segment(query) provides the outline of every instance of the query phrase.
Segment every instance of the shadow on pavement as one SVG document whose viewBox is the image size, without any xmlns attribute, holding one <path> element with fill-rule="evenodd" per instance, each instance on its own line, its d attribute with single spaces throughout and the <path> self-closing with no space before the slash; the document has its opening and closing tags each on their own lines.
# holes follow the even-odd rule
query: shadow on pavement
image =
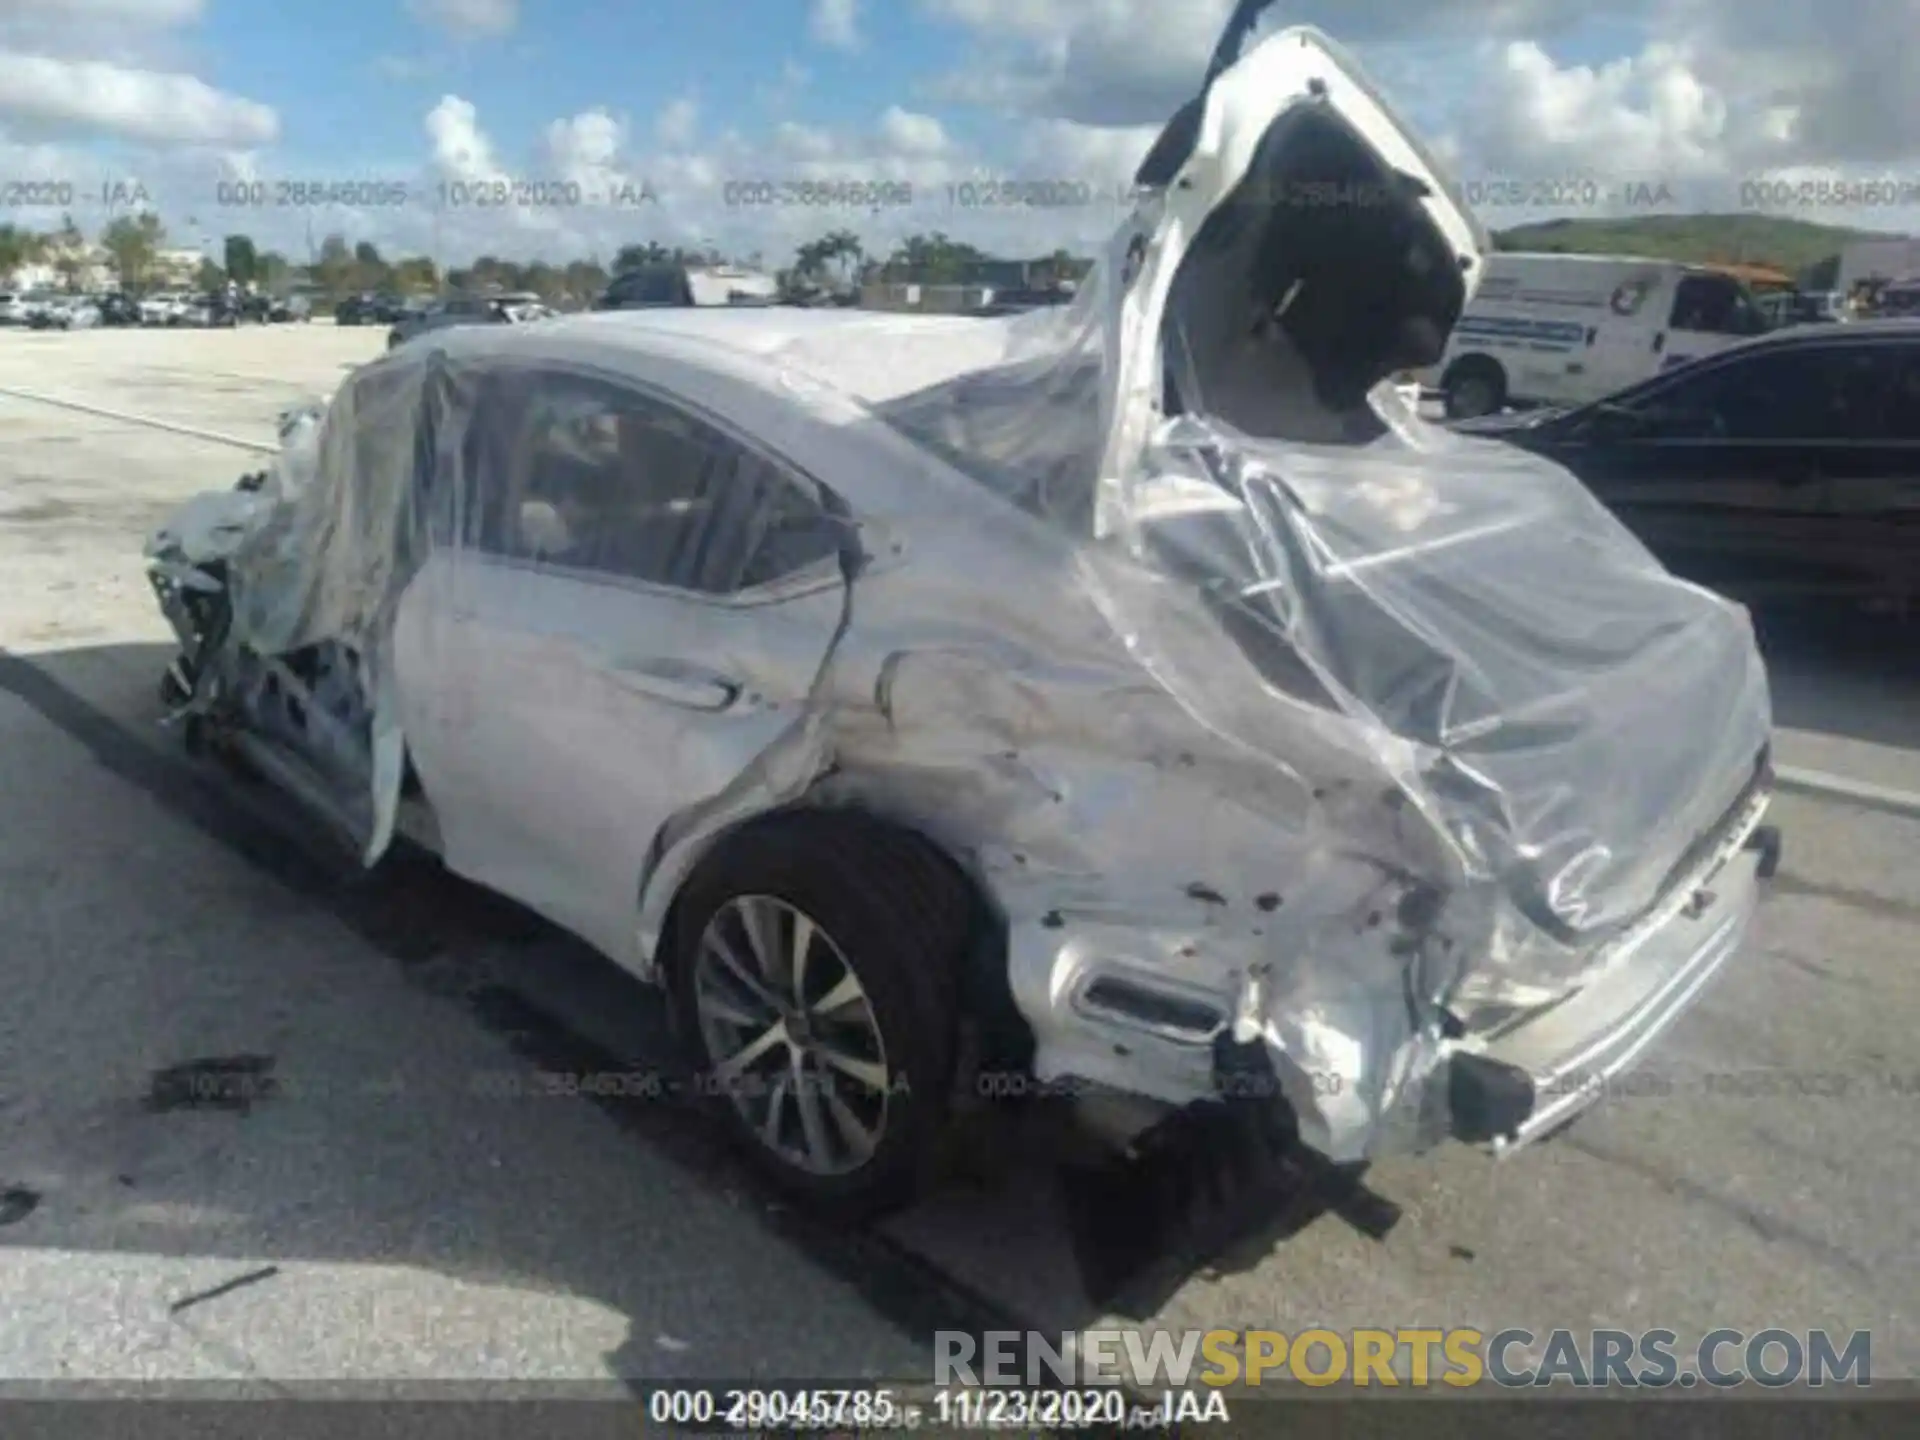
<svg viewBox="0 0 1920 1440">
<path fill-rule="evenodd" d="M 1754 609 L 1753 618 L 1772 681 L 1777 725 L 1899 748 L 1920 748 L 1920 614 L 1908 619 L 1857 610 L 1785 604 Z"/>
<path fill-rule="evenodd" d="M 78 743 L 93 762 L 273 882 L 247 905 L 272 909 L 289 932 L 325 911 L 391 965 L 368 974 L 366 950 L 331 953 L 347 1008 L 276 1002 L 290 982 L 270 942 L 239 958 L 211 953 L 235 943 L 211 924 L 194 934 L 193 875 L 101 875 L 107 909 L 149 909 L 144 922 L 174 932 L 164 948 L 122 947 L 100 962 L 96 982 L 130 994 L 172 997 L 128 1053 L 148 1058 L 70 1142 L 64 1124 L 37 1133 L 39 1167 L 90 1191 L 76 1218 L 57 1193 L 16 1197 L 0 1244 L 247 1260 L 249 1294 L 271 1289 L 279 1260 L 404 1264 L 455 1277 L 509 1281 L 651 1315 L 605 1363 L 630 1381 L 684 1372 L 660 1336 L 657 1250 L 609 1266 L 604 1233 L 620 1221 L 599 1185 L 542 1170 L 541 1131 L 573 1122 L 551 1100 L 581 1099 L 678 1166 L 697 1205 L 750 1216 L 856 1292 L 925 1353 L 938 1330 L 1080 1329 L 1108 1311 L 1145 1316 L 1205 1264 L 1255 1265 L 1273 1245 L 1329 1212 L 1374 1225 L 1388 1205 L 1366 1198 L 1358 1179 L 1293 1156 L 1239 1186 L 1149 1163 L 1098 1172 L 1065 1163 L 1059 1113 L 1043 1104 L 982 1104 L 959 1118 L 939 1186 L 916 1208 L 865 1230 L 828 1226 L 785 1208 L 730 1154 L 717 1129 L 671 1094 L 679 1068 L 657 994 L 524 909 L 457 879 L 419 850 L 403 849 L 372 874 L 345 867 L 295 836 L 273 794 L 187 756 L 158 722 L 156 687 L 168 650 L 139 644 L 0 658 L 0 686 Z M 396 969 L 417 1004 L 455 1003 L 525 1059 L 524 1110 L 455 1076 L 408 1069 L 433 1063 L 396 1044 L 385 1054 L 343 1030 L 384 1034 L 389 1017 L 353 1015 L 350 997 L 378 992 Z M 745 1256 L 700 1255 L 715 1295 L 753 1296 L 766 1282 Z M 713 1353 L 757 1354 L 751 1334 L 717 1338 L 695 1295 L 676 1301 Z M 402 1191 L 383 1182 L 377 1156 L 396 1143 L 431 1153 Z M 20 1071 L 27 1108 L 76 1109 L 74 1099 L 35 1094 L 31 1059 Z M 196 1126 L 191 1164 L 154 1127 Z M 229 1230 L 169 1218 L 231 1212 L 243 1211 Z M 674 1215 L 631 1218 L 641 1233 L 671 1233 Z M 64 998 L 42 995 L 43 1016 L 62 1024 Z M 305 1067 L 282 1047 L 304 1028 Z"/>
</svg>

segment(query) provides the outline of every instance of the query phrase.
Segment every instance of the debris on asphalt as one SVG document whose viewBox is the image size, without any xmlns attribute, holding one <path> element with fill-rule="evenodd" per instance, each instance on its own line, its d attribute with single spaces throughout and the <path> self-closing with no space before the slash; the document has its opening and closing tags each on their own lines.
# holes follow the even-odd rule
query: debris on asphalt
<svg viewBox="0 0 1920 1440">
<path fill-rule="evenodd" d="M 277 1276 L 281 1269 L 276 1265 L 268 1265 L 241 1275 L 212 1288 L 192 1294 L 172 1303 L 169 1308 L 170 1313 L 178 1314 L 190 1308 Z"/>
<path fill-rule="evenodd" d="M 0 1227 L 13 1225 L 25 1219 L 37 1209 L 40 1199 L 39 1193 L 25 1187 L 13 1186 L 0 1190 Z"/>
</svg>

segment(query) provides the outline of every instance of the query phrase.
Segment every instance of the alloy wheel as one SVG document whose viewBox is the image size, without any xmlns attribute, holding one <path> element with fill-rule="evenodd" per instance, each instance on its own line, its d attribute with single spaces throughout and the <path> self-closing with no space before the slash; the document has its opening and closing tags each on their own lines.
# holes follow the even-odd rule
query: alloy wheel
<svg viewBox="0 0 1920 1440">
<path fill-rule="evenodd" d="M 871 1159 L 885 1134 L 891 1078 L 883 1037 L 868 994 L 839 946 L 812 918 L 786 901 L 765 894 L 732 897 L 713 912 L 695 953 L 693 999 L 714 1089 L 725 1096 L 760 1144 L 788 1165 L 815 1176 L 840 1176 L 858 1170 Z"/>
</svg>

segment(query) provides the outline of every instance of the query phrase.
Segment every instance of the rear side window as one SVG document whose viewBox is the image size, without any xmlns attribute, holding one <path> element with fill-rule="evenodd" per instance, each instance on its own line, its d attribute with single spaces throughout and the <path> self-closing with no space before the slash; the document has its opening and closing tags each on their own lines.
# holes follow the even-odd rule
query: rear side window
<svg viewBox="0 0 1920 1440">
<path fill-rule="evenodd" d="M 754 589 L 830 560 L 838 553 L 841 529 L 811 482 L 663 400 L 610 382 L 575 375 L 500 376 L 493 388 L 504 397 L 517 391 L 511 415 L 482 409 L 468 446 L 469 483 L 479 487 L 480 546 L 492 554 L 720 597 Z"/>
<path fill-rule="evenodd" d="M 1885 433 L 1890 376 L 1887 365 L 1866 347 L 1831 347 L 1787 349 L 1738 358 L 1677 379 L 1647 398 L 1648 412 L 1659 421 L 1656 433 L 1672 438 L 1720 438 L 1743 441 L 1839 441 L 1877 438 Z"/>
</svg>

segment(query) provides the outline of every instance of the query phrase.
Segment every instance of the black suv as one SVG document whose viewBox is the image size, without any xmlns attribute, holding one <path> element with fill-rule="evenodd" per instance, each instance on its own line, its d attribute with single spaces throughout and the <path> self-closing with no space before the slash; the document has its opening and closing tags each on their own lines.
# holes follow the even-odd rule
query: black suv
<svg viewBox="0 0 1920 1440">
<path fill-rule="evenodd" d="M 594 303 L 594 309 L 604 311 L 643 308 L 690 308 L 696 305 L 688 270 L 682 266 L 653 266 L 627 271 L 613 277 L 604 293 Z"/>
<path fill-rule="evenodd" d="M 336 325 L 395 324 L 407 313 L 404 303 L 397 296 L 363 294 L 344 298 L 335 308 Z"/>
<path fill-rule="evenodd" d="M 139 303 L 123 292 L 113 292 L 102 296 L 98 303 L 101 325 L 108 327 L 136 327 L 142 324 Z"/>
</svg>

